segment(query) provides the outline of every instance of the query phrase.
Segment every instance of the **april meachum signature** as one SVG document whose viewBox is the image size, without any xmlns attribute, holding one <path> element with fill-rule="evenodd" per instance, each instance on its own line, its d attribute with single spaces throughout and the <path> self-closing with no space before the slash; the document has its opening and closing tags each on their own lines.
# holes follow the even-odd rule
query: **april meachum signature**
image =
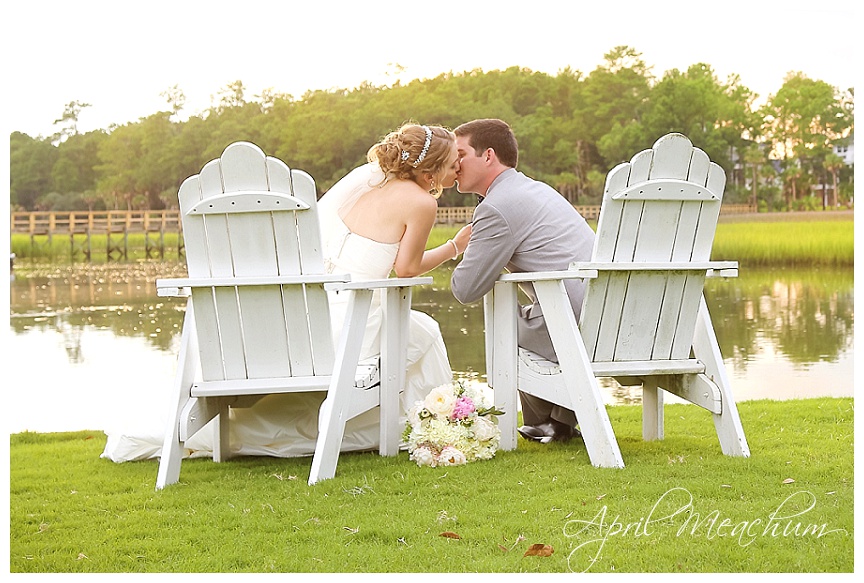
<svg viewBox="0 0 864 583">
<path fill-rule="evenodd" d="M 675 536 L 704 537 L 709 540 L 722 538 L 737 539 L 738 546 L 747 547 L 759 537 L 812 537 L 818 539 L 833 533 L 849 534 L 845 529 L 831 529 L 825 524 L 805 524 L 797 520 L 816 506 L 816 496 L 808 491 L 798 491 L 788 496 L 767 517 L 738 521 L 722 516 L 719 510 L 713 510 L 702 516 L 694 507 L 692 494 L 684 488 L 669 489 L 660 497 L 647 515 L 634 522 L 625 522 L 619 513 L 612 518 L 606 505 L 590 520 L 571 519 L 564 525 L 564 535 L 569 538 L 588 537 L 574 548 L 568 556 L 568 566 L 571 571 L 587 572 L 600 558 L 604 547 L 609 538 L 629 536 L 636 538 L 649 537 L 658 533 L 660 527 L 673 527 L 680 521 L 684 521 L 678 528 Z"/>
</svg>

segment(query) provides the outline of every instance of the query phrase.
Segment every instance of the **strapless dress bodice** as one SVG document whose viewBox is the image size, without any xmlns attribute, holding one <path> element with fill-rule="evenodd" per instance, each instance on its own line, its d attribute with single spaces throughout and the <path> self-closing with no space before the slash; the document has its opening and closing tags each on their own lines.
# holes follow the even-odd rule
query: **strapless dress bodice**
<svg viewBox="0 0 864 583">
<path fill-rule="evenodd" d="M 329 273 L 350 273 L 354 281 L 388 278 L 393 268 L 399 248 L 399 243 L 384 243 L 353 233 L 346 226 L 340 236 L 332 238 L 329 248 L 325 249 L 325 258 Z"/>
</svg>

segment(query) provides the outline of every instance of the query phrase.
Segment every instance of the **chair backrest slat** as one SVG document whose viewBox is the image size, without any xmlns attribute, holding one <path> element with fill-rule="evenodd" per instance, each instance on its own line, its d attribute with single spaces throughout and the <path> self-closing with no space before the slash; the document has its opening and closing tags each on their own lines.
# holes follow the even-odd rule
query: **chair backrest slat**
<svg viewBox="0 0 864 583">
<path fill-rule="evenodd" d="M 258 147 L 248 143 L 239 142 L 229 146 L 220 158 L 205 165 L 200 174 L 189 178 L 180 188 L 180 202 L 189 276 L 197 278 L 216 277 L 252 278 L 262 276 L 321 274 L 323 270 L 314 181 L 305 173 L 291 169 L 275 158 L 266 157 Z M 201 288 L 192 291 L 204 380 L 272 378 L 332 373 L 334 357 L 328 304 L 323 286 L 298 284 Z M 284 210 L 273 210 L 268 192 L 288 194 L 306 204 Z M 206 212 L 190 212 L 195 205 L 217 196 L 220 203 Z"/>
<path fill-rule="evenodd" d="M 640 263 L 705 261 L 709 259 L 725 183 L 725 173 L 685 137 L 678 133 L 660 139 L 651 150 L 640 152 L 629 163 L 618 165 L 608 176 L 598 227 L 593 259 L 599 262 L 629 262 Z M 600 277 L 588 282 L 580 325 L 588 354 L 596 362 L 688 358 L 704 283 L 704 272 L 670 271 L 601 272 Z"/>
</svg>

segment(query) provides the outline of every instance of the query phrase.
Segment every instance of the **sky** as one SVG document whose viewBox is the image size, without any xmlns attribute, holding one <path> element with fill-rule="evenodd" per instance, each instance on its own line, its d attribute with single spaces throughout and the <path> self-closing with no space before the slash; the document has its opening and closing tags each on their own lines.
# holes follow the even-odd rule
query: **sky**
<svg viewBox="0 0 864 583">
<path fill-rule="evenodd" d="M 51 135 L 67 103 L 74 101 L 91 104 L 80 114 L 78 130 L 83 132 L 131 122 L 169 108 L 162 93 L 176 86 L 186 95 L 186 116 L 204 112 L 227 84 L 242 80 L 249 100 L 267 89 L 300 97 L 308 90 L 355 87 L 364 82 L 383 85 L 478 69 L 487 71 L 517 66 L 554 75 L 566 66 L 587 73 L 603 63 L 603 56 L 618 44 L 635 48 L 656 76 L 700 62 L 710 64 L 721 81 L 737 73 L 745 86 L 765 97 L 779 90 L 787 73 L 794 70 L 843 89 L 854 86 L 853 67 L 860 30 L 855 0 L 812 1 L 726 0 L 722 2 L 533 0 L 480 2 L 281 0 L 226 1 L 222 0 L 75 0 L 29 0 L 5 2 L 0 10 L 3 74 L 3 131 L 21 131 L 34 137 Z"/>
</svg>

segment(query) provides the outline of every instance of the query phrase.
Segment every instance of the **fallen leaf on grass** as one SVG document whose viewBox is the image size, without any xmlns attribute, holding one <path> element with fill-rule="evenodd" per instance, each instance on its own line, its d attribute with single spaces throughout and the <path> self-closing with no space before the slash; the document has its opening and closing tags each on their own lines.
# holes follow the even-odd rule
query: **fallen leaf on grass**
<svg viewBox="0 0 864 583">
<path fill-rule="evenodd" d="M 446 531 L 441 533 L 440 532 L 439 536 L 447 538 L 457 539 L 461 539 L 461 536 L 453 532 L 449 531 Z"/>
<path fill-rule="evenodd" d="M 538 543 L 530 546 L 523 556 L 538 556 L 547 557 L 552 555 L 554 551 L 553 547 L 550 545 Z"/>
</svg>

